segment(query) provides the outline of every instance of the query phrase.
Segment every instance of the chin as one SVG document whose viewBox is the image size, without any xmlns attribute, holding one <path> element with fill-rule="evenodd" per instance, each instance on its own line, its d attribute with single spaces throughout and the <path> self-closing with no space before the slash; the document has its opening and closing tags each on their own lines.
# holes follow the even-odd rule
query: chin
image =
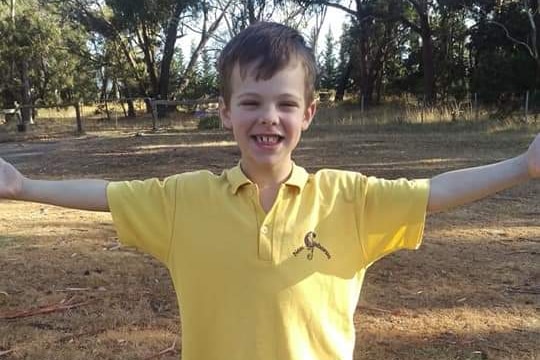
<svg viewBox="0 0 540 360">
<path fill-rule="evenodd" d="M 266 156 L 260 156 L 250 157 L 247 161 L 250 163 L 255 165 L 259 167 L 267 167 L 271 168 L 276 167 L 290 161 L 290 159 L 284 158 L 281 156 L 270 155 Z"/>
</svg>

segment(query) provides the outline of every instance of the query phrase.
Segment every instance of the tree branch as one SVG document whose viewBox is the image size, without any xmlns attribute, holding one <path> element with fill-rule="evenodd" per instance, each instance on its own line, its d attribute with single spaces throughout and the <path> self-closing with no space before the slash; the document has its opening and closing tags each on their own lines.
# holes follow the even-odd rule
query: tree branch
<svg viewBox="0 0 540 360">
<path fill-rule="evenodd" d="M 423 33 L 422 32 L 421 27 L 417 25 L 412 22 L 403 16 L 401 16 L 400 19 L 402 23 L 406 26 L 411 28 L 414 31 L 419 34 Z"/>
<path fill-rule="evenodd" d="M 333 3 L 328 1 L 323 1 L 322 4 L 325 5 L 339 9 L 355 17 L 357 16 L 357 13 L 349 8 L 337 3 Z"/>
<path fill-rule="evenodd" d="M 515 38 L 510 35 L 509 31 L 502 23 L 492 20 L 487 20 L 487 23 L 490 23 L 495 25 L 499 27 L 504 31 L 506 36 L 508 39 L 516 44 L 523 46 L 528 51 L 532 58 L 536 60 L 538 58 L 537 54 L 535 54 L 532 48 L 526 43 Z"/>
</svg>

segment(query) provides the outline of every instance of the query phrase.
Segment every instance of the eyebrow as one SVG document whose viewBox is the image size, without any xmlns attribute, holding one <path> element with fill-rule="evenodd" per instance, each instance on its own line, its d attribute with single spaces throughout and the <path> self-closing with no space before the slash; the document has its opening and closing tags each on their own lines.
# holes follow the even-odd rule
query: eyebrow
<svg viewBox="0 0 540 360">
<path fill-rule="evenodd" d="M 279 94 L 278 97 L 280 99 L 287 99 L 291 100 L 302 101 L 302 98 L 296 95 L 289 93 L 282 93 L 284 94 Z M 235 97 L 239 99 L 241 99 L 247 97 L 261 97 L 261 94 L 254 92 L 249 92 L 245 93 L 241 93 Z"/>
</svg>

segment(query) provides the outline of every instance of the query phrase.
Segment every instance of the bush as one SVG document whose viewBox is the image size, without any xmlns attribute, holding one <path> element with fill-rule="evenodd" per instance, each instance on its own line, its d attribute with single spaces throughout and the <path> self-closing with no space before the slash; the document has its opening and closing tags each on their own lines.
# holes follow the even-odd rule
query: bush
<svg viewBox="0 0 540 360">
<path fill-rule="evenodd" d="M 213 116 L 209 116 L 200 118 L 198 125 L 198 129 L 201 130 L 206 130 L 219 129 L 221 126 L 221 121 L 218 115 L 211 115 Z"/>
</svg>

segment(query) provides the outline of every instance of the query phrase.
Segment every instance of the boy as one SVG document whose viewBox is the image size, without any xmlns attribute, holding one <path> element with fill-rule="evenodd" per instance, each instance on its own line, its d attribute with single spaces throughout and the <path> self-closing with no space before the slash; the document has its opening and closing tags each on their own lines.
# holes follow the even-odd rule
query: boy
<svg viewBox="0 0 540 360">
<path fill-rule="evenodd" d="M 415 249 L 420 245 L 426 212 L 439 211 L 473 201 L 540 175 L 540 135 L 523 155 L 496 164 L 446 173 L 427 180 L 382 180 L 351 172 L 323 170 L 311 175 L 293 163 L 291 155 L 315 114 L 314 87 L 316 72 L 314 56 L 297 31 L 276 23 L 258 23 L 244 30 L 225 47 L 218 62 L 222 83 L 219 113 L 225 127 L 231 129 L 241 151 L 240 164 L 218 176 L 205 171 L 173 175 L 162 182 L 155 180 L 108 183 L 102 180 L 40 181 L 27 179 L 10 165 L 0 160 L 0 197 L 53 204 L 87 210 L 110 211 L 121 241 L 150 253 L 163 262 L 170 271 L 180 307 L 183 331 L 182 359 L 351 359 L 354 347 L 353 315 L 366 269 L 379 258 L 401 248 Z"/>
</svg>

